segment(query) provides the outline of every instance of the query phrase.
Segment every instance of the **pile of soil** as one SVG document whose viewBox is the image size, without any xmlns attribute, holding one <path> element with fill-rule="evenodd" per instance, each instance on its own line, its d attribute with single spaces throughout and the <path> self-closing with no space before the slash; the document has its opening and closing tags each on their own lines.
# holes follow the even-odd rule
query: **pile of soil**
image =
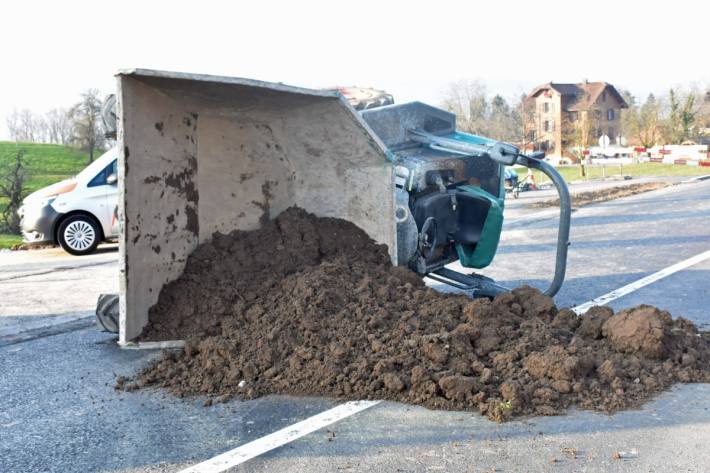
<svg viewBox="0 0 710 473">
<path fill-rule="evenodd" d="M 162 358 L 131 379 L 120 378 L 117 387 L 130 390 L 151 386 L 163 387 L 179 396 L 205 394 L 223 401 L 236 397 L 249 399 L 271 393 L 326 396 L 348 399 L 389 399 L 440 409 L 477 410 L 498 422 L 522 414 L 556 415 L 571 406 L 608 411 L 634 406 L 676 382 L 710 382 L 710 339 L 690 322 L 648 305 L 618 312 L 596 306 L 581 318 L 568 309 L 557 310 L 552 300 L 531 287 L 522 287 L 492 300 L 473 300 L 463 295 L 443 294 L 426 287 L 418 275 L 404 268 L 391 266 L 385 246 L 375 244 L 362 230 L 343 220 L 319 218 L 293 207 L 258 231 L 216 235 L 190 256 L 183 276 L 164 288 L 151 312 L 144 339 L 187 339 L 184 351 L 165 351 Z"/>
<path fill-rule="evenodd" d="M 603 189 L 591 191 L 575 193 L 572 194 L 572 203 L 574 207 L 579 207 L 595 203 L 603 202 L 654 190 L 666 187 L 672 184 L 665 182 L 651 182 L 649 183 L 640 183 Z M 559 206 L 559 198 L 537 202 L 532 204 L 533 207 L 539 208 Z"/>
</svg>

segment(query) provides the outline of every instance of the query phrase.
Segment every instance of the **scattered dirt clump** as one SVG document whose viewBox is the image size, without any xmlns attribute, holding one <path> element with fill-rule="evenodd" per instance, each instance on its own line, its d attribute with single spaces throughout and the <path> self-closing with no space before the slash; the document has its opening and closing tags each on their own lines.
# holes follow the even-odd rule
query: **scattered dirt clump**
<svg viewBox="0 0 710 473">
<path fill-rule="evenodd" d="M 557 309 L 552 300 L 531 287 L 521 287 L 490 301 L 428 289 L 416 274 L 404 268 L 391 266 L 385 246 L 375 244 L 362 230 L 343 220 L 319 218 L 293 207 L 257 231 L 216 235 L 190 255 L 183 276 L 163 289 L 150 314 L 150 324 L 142 337 L 155 340 L 186 338 L 184 351 L 165 351 L 163 357 L 130 380 L 120 379 L 118 388 L 130 390 L 151 386 L 164 387 L 179 396 L 206 394 L 220 403 L 235 397 L 247 400 L 271 393 L 338 397 L 342 399 L 388 399 L 440 409 L 476 410 L 497 421 L 528 414 L 555 415 L 570 407 L 608 411 L 632 407 L 676 382 L 710 382 L 710 339 L 688 321 L 647 305 L 614 313 L 609 308 L 595 307 L 581 318 L 568 309 Z"/>
<path fill-rule="evenodd" d="M 648 183 L 640 183 L 597 190 L 575 193 L 571 195 L 573 207 L 580 207 L 594 203 L 598 203 L 612 200 L 654 190 L 666 187 L 673 184 L 666 182 L 652 182 Z M 556 198 L 533 203 L 531 207 L 542 208 L 559 206 L 559 199 Z"/>
</svg>

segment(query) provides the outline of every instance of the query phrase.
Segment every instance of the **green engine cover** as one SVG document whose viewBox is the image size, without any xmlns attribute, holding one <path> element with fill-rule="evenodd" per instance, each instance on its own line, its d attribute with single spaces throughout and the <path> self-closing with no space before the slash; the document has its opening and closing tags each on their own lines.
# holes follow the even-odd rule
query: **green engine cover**
<svg viewBox="0 0 710 473">
<path fill-rule="evenodd" d="M 496 253 L 502 231 L 504 202 L 504 198 L 497 197 L 477 186 L 471 185 L 458 186 L 459 190 L 476 195 L 489 201 L 490 205 L 486 219 L 482 228 L 479 242 L 476 245 L 456 243 L 455 247 L 461 263 L 464 267 L 477 268 L 483 268 L 489 265 L 492 261 Z"/>
</svg>

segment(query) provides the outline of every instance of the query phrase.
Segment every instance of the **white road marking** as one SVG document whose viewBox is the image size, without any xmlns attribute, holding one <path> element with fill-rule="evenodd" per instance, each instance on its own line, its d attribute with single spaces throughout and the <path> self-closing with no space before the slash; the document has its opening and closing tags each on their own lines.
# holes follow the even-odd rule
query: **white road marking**
<svg viewBox="0 0 710 473">
<path fill-rule="evenodd" d="M 269 451 L 284 445 L 320 429 L 378 404 L 381 401 L 352 401 L 340 405 L 253 441 L 181 471 L 180 473 L 219 473 L 238 465 Z"/>
<path fill-rule="evenodd" d="M 560 213 L 559 206 L 554 208 L 540 211 L 528 214 L 524 214 L 520 216 L 504 219 L 504 225 L 514 225 L 527 222 L 531 220 L 540 219 L 546 219 L 551 218 L 558 217 Z"/>
<path fill-rule="evenodd" d="M 612 301 L 677 272 L 706 260 L 710 258 L 710 250 L 702 253 L 682 261 L 636 281 L 627 285 L 577 306 L 571 309 L 580 316 L 592 307 L 605 305 Z"/>
</svg>

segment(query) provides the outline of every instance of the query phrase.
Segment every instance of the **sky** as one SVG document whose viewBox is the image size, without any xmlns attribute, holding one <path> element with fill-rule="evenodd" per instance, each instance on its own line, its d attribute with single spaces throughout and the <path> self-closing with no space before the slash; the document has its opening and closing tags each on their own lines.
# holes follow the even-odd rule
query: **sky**
<svg viewBox="0 0 710 473">
<path fill-rule="evenodd" d="M 704 57 L 709 42 L 704 23 L 710 12 L 710 3 L 695 1 L 511 1 L 356 1 L 194 1 L 43 1 L 3 1 L 0 42 L 0 139 L 7 138 L 5 117 L 15 109 L 27 108 L 39 113 L 76 103 L 82 90 L 94 87 L 107 94 L 115 89 L 114 73 L 123 68 L 146 68 L 244 77 L 310 87 L 357 85 L 388 90 L 399 103 L 417 99 L 437 105 L 448 83 L 463 80 L 481 80 L 490 92 L 512 98 L 544 82 L 607 81 L 640 97 L 681 84 L 710 84 L 710 71 Z"/>
</svg>

